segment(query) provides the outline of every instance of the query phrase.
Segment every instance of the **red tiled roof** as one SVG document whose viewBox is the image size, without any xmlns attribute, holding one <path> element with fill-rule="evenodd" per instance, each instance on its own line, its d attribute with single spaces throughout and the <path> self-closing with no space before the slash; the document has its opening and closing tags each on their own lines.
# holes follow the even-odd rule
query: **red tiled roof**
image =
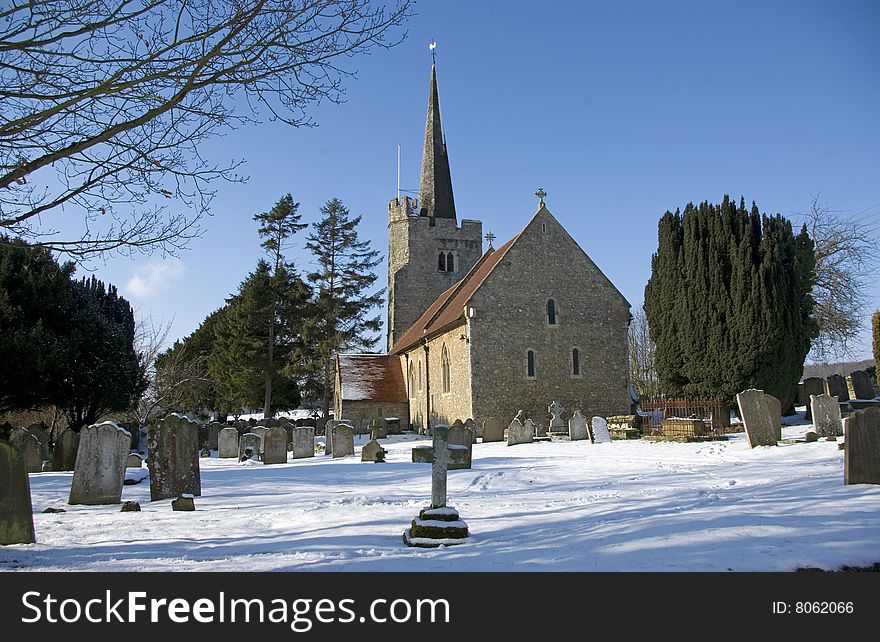
<svg viewBox="0 0 880 642">
<path fill-rule="evenodd" d="M 338 354 L 337 365 L 342 386 L 342 399 L 349 401 L 365 400 L 370 401 L 406 403 L 408 401 L 404 377 L 398 356 L 393 355 L 371 354 Z"/>
<path fill-rule="evenodd" d="M 418 343 L 421 339 L 455 323 L 464 316 L 464 306 L 478 288 L 498 264 L 519 236 L 519 234 L 491 253 L 485 253 L 461 280 L 440 295 L 414 324 L 404 334 L 395 344 L 391 350 L 392 354 L 400 354 Z"/>
</svg>

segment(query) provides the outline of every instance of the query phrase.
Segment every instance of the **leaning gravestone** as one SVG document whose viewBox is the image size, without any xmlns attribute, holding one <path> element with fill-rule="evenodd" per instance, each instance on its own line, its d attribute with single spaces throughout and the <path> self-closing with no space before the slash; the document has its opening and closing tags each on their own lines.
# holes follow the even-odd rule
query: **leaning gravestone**
<svg viewBox="0 0 880 642">
<path fill-rule="evenodd" d="M 876 395 L 874 385 L 874 378 L 865 369 L 851 372 L 849 379 L 851 383 L 855 399 L 873 399 Z"/>
<path fill-rule="evenodd" d="M 239 446 L 239 460 L 244 461 L 248 460 L 261 461 L 262 445 L 262 439 L 258 434 L 252 433 L 246 433 L 240 437 Z"/>
<path fill-rule="evenodd" d="M 456 421 L 451 428 L 448 429 L 447 440 L 448 446 L 451 448 L 455 446 L 461 446 L 466 449 L 465 460 L 465 465 L 460 468 L 469 469 L 472 467 L 472 458 L 473 444 L 476 438 L 473 431 L 463 425 L 460 421 Z"/>
<path fill-rule="evenodd" d="M 110 421 L 85 427 L 80 431 L 80 440 L 68 503 L 89 505 L 120 504 L 126 466 L 131 443 L 131 434 Z"/>
<path fill-rule="evenodd" d="M 219 434 L 223 427 L 219 422 L 210 422 L 207 426 L 207 440 L 206 447 L 210 450 L 219 450 Z"/>
<path fill-rule="evenodd" d="M 826 382 L 827 394 L 838 397 L 838 401 L 849 401 L 849 395 L 848 388 L 846 384 L 846 380 L 843 376 L 836 374 L 827 377 Z"/>
<path fill-rule="evenodd" d="M 810 400 L 811 396 L 825 394 L 825 380 L 818 377 L 811 377 L 803 379 L 804 391 L 804 397 L 806 409 L 804 418 L 808 420 L 812 419 Z"/>
<path fill-rule="evenodd" d="M 305 458 L 314 456 L 315 448 L 315 428 L 310 426 L 293 427 L 291 440 L 293 446 L 291 454 L 291 458 L 296 459 Z"/>
<path fill-rule="evenodd" d="M 845 436 L 844 457 L 844 484 L 880 484 L 880 408 L 869 408 L 855 412 L 843 420 Z"/>
<path fill-rule="evenodd" d="M 265 434 L 263 442 L 263 461 L 265 465 L 286 463 L 287 459 L 287 432 L 283 428 L 275 426 L 268 429 Z"/>
<path fill-rule="evenodd" d="M 843 434 L 842 430 L 840 405 L 838 401 L 834 396 L 822 394 L 823 395 L 811 395 L 812 420 L 815 431 L 821 437 L 834 436 L 838 436 Z"/>
<path fill-rule="evenodd" d="M 28 475 L 21 453 L 10 444 L 0 441 L 0 545 L 35 543 L 35 537 Z"/>
<path fill-rule="evenodd" d="M 736 395 L 740 417 L 744 425 L 750 447 L 763 446 L 775 446 L 777 442 L 774 426 L 766 398 L 762 390 L 748 389 Z"/>
<path fill-rule="evenodd" d="M 148 427 L 148 464 L 150 483 L 151 501 L 173 498 L 185 493 L 196 495 L 201 495 L 198 438 L 198 424 L 177 413 L 172 413 L 164 418 L 157 425 Z"/>
<path fill-rule="evenodd" d="M 234 458 L 239 456 L 239 435 L 237 429 L 233 427 L 226 427 L 221 429 L 218 435 L 218 456 L 221 458 Z"/>
<path fill-rule="evenodd" d="M 507 428 L 507 445 L 509 446 L 533 442 L 534 432 L 534 426 L 531 421 L 527 419 L 524 426 L 516 417 Z"/>
<path fill-rule="evenodd" d="M 21 452 L 27 472 L 29 473 L 42 471 L 42 449 L 39 441 L 36 436 L 26 429 L 20 428 L 13 431 L 9 438 L 9 443 Z"/>
<path fill-rule="evenodd" d="M 599 444 L 600 443 L 611 443 L 612 439 L 608 428 L 607 421 L 602 416 L 593 416 L 591 422 L 593 439 L 593 443 Z"/>
<path fill-rule="evenodd" d="M 569 421 L 569 436 L 571 441 L 582 440 L 589 440 L 589 435 L 586 420 L 581 414 L 580 410 L 577 410 Z"/>
<path fill-rule="evenodd" d="M 781 401 L 774 396 L 765 393 L 765 400 L 767 404 L 774 430 L 774 434 L 777 441 L 782 440 Z"/>
<path fill-rule="evenodd" d="M 332 446 L 333 450 L 332 455 L 333 458 L 338 458 L 355 454 L 354 447 L 353 429 L 350 425 L 344 424 L 339 424 L 333 428 L 332 435 Z"/>
<path fill-rule="evenodd" d="M 549 431 L 552 433 L 564 433 L 566 430 L 565 422 L 562 418 L 562 414 L 565 409 L 563 405 L 555 400 L 548 406 L 548 411 L 551 415 Z"/>
<path fill-rule="evenodd" d="M 53 454 L 53 471 L 73 471 L 75 467 L 77 452 L 80 438 L 80 434 L 66 428 L 59 436 L 55 443 Z"/>
<path fill-rule="evenodd" d="M 494 417 L 490 417 L 483 422 L 482 428 L 483 432 L 482 439 L 483 443 L 504 441 L 504 435 L 505 427 L 502 421 Z"/>
<path fill-rule="evenodd" d="M 380 461 L 384 461 L 385 451 L 381 446 L 377 440 L 373 439 L 363 446 L 362 451 L 361 461 L 375 463 L 378 455 Z"/>
</svg>

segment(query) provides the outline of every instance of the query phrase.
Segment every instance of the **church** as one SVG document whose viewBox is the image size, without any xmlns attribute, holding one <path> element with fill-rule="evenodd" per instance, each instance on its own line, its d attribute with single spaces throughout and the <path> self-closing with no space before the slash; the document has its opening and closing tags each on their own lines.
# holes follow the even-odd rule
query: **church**
<svg viewBox="0 0 880 642">
<path fill-rule="evenodd" d="M 481 221 L 457 218 L 448 155 L 442 129 L 435 63 L 432 67 L 418 199 L 394 198 L 388 206 L 388 305 L 386 354 L 341 354 L 337 356 L 334 417 L 351 421 L 356 428 L 365 428 L 373 418 L 398 417 L 402 427 L 423 432 L 435 424 L 473 418 L 478 426 L 490 416 L 509 423 L 520 409 L 537 423 L 549 423 L 548 406 L 555 400 L 564 405 L 566 419 L 578 408 L 585 417 L 624 414 L 629 412 L 627 330 L 630 319 L 630 304 L 544 205 L 544 190 L 537 191 L 538 209 L 517 235 L 495 249 L 491 233 L 484 252 Z"/>
</svg>

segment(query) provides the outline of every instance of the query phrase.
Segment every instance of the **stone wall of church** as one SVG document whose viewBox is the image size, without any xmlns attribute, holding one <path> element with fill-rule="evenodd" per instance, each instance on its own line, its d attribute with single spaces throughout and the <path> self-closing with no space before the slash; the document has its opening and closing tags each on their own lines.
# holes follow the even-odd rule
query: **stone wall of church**
<svg viewBox="0 0 880 642">
<path fill-rule="evenodd" d="M 622 414 L 629 411 L 627 348 L 628 303 L 552 216 L 543 211 L 538 213 L 471 300 L 472 314 L 468 319 L 468 332 L 472 349 L 473 411 L 478 422 L 489 416 L 496 416 L 508 423 L 520 408 L 534 420 L 549 424 L 548 406 L 555 399 L 565 406 L 566 419 L 578 408 L 585 416 Z M 572 348 L 578 348 L 581 375 L 573 375 Z M 553 298 L 556 308 L 556 325 L 549 324 L 547 304 Z M 527 375 L 527 353 L 534 351 L 535 377 Z"/>
<path fill-rule="evenodd" d="M 439 295 L 461 279 L 482 255 L 482 225 L 480 221 L 462 220 L 460 228 L 453 219 L 433 218 L 409 215 L 417 206 L 417 201 L 404 197 L 399 201 L 395 198 L 389 203 L 388 245 L 388 349 L 403 335 Z M 438 261 L 440 252 L 453 255 L 453 270 L 440 272 Z"/>
<path fill-rule="evenodd" d="M 371 420 L 376 419 L 383 420 L 387 417 L 396 417 L 400 419 L 400 425 L 405 428 L 409 423 L 409 409 L 407 403 L 400 403 L 369 401 L 360 401 L 342 400 L 340 414 L 334 416 L 338 419 L 350 420 L 357 433 L 369 433 Z"/>
</svg>

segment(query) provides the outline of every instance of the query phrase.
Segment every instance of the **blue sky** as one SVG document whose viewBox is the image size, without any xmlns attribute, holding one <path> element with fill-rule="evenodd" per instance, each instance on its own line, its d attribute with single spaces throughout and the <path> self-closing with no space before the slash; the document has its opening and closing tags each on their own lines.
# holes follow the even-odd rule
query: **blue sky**
<svg viewBox="0 0 880 642">
<path fill-rule="evenodd" d="M 664 211 L 707 199 L 718 203 L 725 193 L 755 201 L 762 211 L 798 218 L 818 191 L 833 209 L 880 218 L 880 3 L 867 1 L 687 2 L 533 2 L 444 0 L 418 2 L 406 41 L 398 47 L 346 62 L 359 76 L 347 82 L 346 103 L 316 105 L 311 112 L 319 127 L 304 130 L 273 123 L 241 129 L 205 146 L 203 154 L 219 162 L 244 156 L 247 184 L 221 185 L 205 234 L 176 260 L 140 256 L 91 265 L 98 277 L 117 284 L 131 302 L 157 321 L 173 321 L 171 340 L 187 335 L 231 294 L 256 263 L 260 250 L 253 214 L 265 211 L 289 191 L 299 203 L 304 222 L 317 220 L 320 206 L 333 197 L 341 198 L 353 214 L 363 214 L 362 235 L 385 254 L 387 203 L 396 194 L 397 144 L 401 145 L 401 187 L 417 190 L 431 61 L 427 44 L 436 39 L 439 91 L 459 218 L 477 218 L 498 237 L 496 246 L 518 232 L 536 210 L 535 189 L 546 189 L 548 207 L 634 306 L 641 304 L 657 242 L 655 225 Z M 305 270 L 309 261 L 303 232 L 291 257 Z M 870 355 L 870 338 L 867 332 L 857 354 Z M 872 302 L 880 306 L 880 288 L 871 288 Z M 388 280 L 382 264 L 378 283 Z"/>
</svg>

